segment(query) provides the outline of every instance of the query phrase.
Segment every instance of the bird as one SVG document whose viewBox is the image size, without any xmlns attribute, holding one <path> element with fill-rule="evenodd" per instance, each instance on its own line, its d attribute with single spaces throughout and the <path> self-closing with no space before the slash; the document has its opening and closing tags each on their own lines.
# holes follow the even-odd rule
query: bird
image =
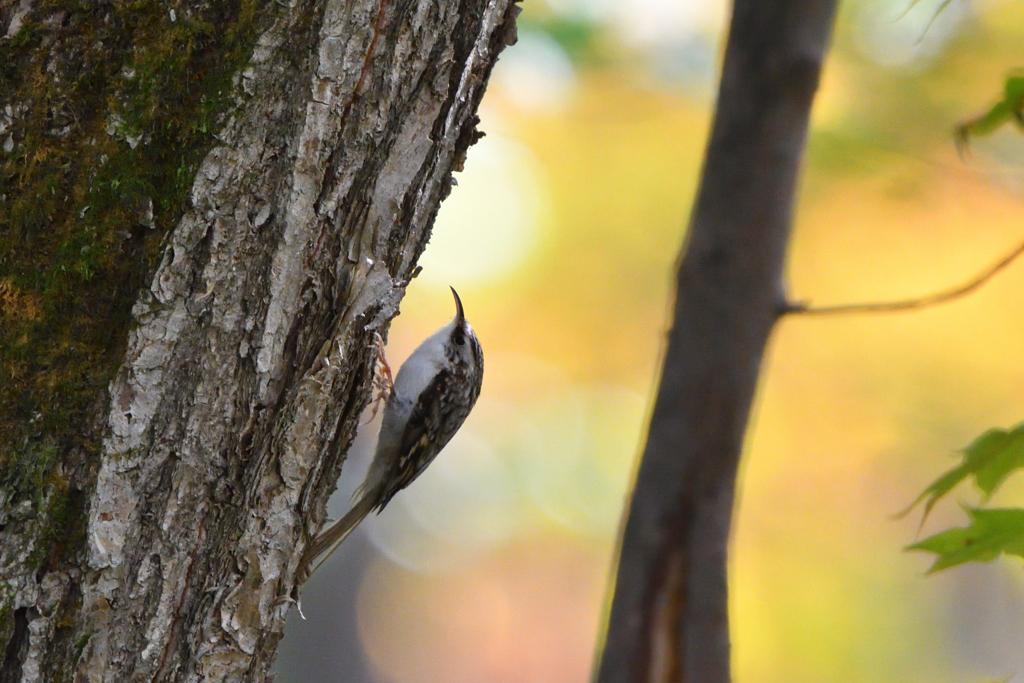
<svg viewBox="0 0 1024 683">
<path fill-rule="evenodd" d="M 481 345 L 473 329 L 466 319 L 461 299 L 452 286 L 456 309 L 454 318 L 421 343 L 400 368 L 385 398 L 384 411 L 374 456 L 364 481 L 353 497 L 354 503 L 348 513 L 317 535 L 304 551 L 296 572 L 299 581 L 304 582 L 334 551 L 370 512 L 383 510 L 397 493 L 411 484 L 431 463 L 464 423 L 478 399 L 482 385 L 484 362 Z M 382 354 L 380 358 L 386 375 L 391 374 Z"/>
</svg>

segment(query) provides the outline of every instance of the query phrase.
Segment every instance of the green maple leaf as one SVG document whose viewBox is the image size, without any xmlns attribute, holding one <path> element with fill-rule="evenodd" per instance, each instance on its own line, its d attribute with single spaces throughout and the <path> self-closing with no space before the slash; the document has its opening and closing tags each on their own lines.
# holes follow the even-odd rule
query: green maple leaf
<svg viewBox="0 0 1024 683">
<path fill-rule="evenodd" d="M 941 476 L 928 486 L 913 504 L 900 515 L 905 515 L 919 503 L 925 500 L 924 520 L 938 501 L 963 480 L 973 476 L 975 483 L 984 495 L 984 501 L 988 501 L 1009 475 L 1018 469 L 1024 468 L 1024 422 L 1011 430 L 993 429 L 986 432 L 972 442 L 963 452 L 963 459 L 961 463 Z"/>
<path fill-rule="evenodd" d="M 964 122 L 957 126 L 955 130 L 955 138 L 958 147 L 962 154 L 966 149 L 971 137 L 975 137 L 990 134 L 1006 123 L 1011 121 L 1024 129 L 1024 71 L 1015 71 L 1008 76 L 1004 86 L 1003 98 L 982 115 Z"/>
<path fill-rule="evenodd" d="M 1024 509 L 989 509 L 965 508 L 970 518 L 971 526 L 951 529 L 937 534 L 906 547 L 906 550 L 918 550 L 934 553 L 937 557 L 928 574 L 969 562 L 989 562 L 1004 554 L 1013 555 L 1024 558 Z"/>
</svg>

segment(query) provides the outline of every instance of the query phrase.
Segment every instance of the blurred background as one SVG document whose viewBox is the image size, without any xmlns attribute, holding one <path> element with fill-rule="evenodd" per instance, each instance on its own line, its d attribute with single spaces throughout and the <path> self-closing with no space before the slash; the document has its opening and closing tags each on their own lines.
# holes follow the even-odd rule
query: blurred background
<svg viewBox="0 0 1024 683">
<path fill-rule="evenodd" d="M 293 611 L 277 665 L 281 683 L 582 683 L 588 679 L 624 497 L 642 442 L 666 327 L 671 277 L 698 179 L 728 12 L 722 0 L 525 0 L 517 44 L 502 55 L 480 113 L 486 136 L 470 153 L 391 332 L 388 353 L 394 367 L 454 312 L 448 285 L 457 287 L 486 351 L 484 393 L 467 423 L 430 469 L 379 516 L 366 521 L 304 588 L 305 622 Z M 735 680 L 739 682 L 973 683 L 1009 676 L 1024 682 L 1024 567 L 1015 559 L 923 576 L 932 558 L 901 550 L 918 536 L 920 510 L 897 522 L 891 518 L 955 460 L 957 451 L 987 428 L 1024 420 L 1024 266 L 1021 262 L 967 299 L 917 313 L 783 320 L 771 342 L 746 448 L 731 568 Z M 954 151 L 952 127 L 992 105 L 1010 68 L 1023 66 L 1024 8 L 1016 0 L 953 1 L 936 17 L 940 0 L 844 0 L 816 107 L 788 268 L 791 297 L 826 304 L 903 298 L 942 289 L 974 276 L 1024 237 L 1024 137 L 1012 128 L 975 143 L 964 160 Z M 340 517 L 369 463 L 377 422 L 363 427 L 329 509 Z M 956 501 L 977 502 L 978 493 L 965 487 L 937 508 L 920 535 L 965 522 Z M 994 504 L 1024 504 L 1024 483 L 1012 479 Z"/>
</svg>

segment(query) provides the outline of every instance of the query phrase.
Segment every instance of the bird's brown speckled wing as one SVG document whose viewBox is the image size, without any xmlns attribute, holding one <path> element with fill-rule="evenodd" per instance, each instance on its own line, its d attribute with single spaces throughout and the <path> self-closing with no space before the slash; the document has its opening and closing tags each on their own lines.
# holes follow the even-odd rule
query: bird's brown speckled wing
<svg viewBox="0 0 1024 683">
<path fill-rule="evenodd" d="M 465 415 L 453 415 L 446 399 L 453 376 L 451 371 L 441 370 L 420 396 L 412 411 L 401 439 L 400 453 L 392 474 L 388 479 L 389 487 L 383 491 L 375 507 L 379 512 L 396 493 L 409 485 L 433 460 L 465 419 Z M 447 425 L 443 418 L 448 414 Z"/>
</svg>

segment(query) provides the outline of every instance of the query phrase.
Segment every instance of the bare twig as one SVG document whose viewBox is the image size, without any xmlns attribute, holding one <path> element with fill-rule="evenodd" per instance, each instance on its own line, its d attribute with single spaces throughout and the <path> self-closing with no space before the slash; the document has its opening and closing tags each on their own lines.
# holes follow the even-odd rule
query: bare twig
<svg viewBox="0 0 1024 683">
<path fill-rule="evenodd" d="M 783 306 L 782 314 L 793 313 L 807 315 L 818 315 L 887 312 L 897 312 L 924 308 L 948 302 L 969 294 L 978 289 L 1007 267 L 1024 252 L 1024 243 L 1021 243 L 994 264 L 965 283 L 951 289 L 915 298 L 897 301 L 850 304 L 816 307 L 800 302 L 788 302 Z"/>
</svg>

